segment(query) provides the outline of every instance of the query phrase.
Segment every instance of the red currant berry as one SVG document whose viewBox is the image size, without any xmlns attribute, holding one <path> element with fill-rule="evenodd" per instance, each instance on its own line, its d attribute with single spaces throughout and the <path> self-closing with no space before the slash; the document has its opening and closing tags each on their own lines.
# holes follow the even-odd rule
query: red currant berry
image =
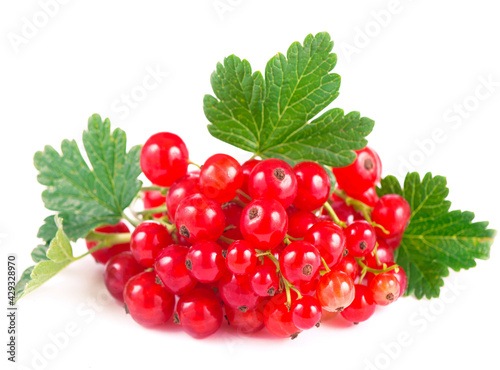
<svg viewBox="0 0 500 370">
<path fill-rule="evenodd" d="M 332 270 L 320 278 L 317 288 L 317 297 L 323 309 L 330 312 L 340 312 L 351 304 L 355 295 L 354 283 L 350 276 L 343 272 L 334 270 Z"/>
<path fill-rule="evenodd" d="M 281 254 L 279 260 L 280 270 L 286 280 L 293 284 L 310 281 L 318 274 L 321 263 L 321 258 L 320 253 L 314 245 L 306 241 L 299 240 L 291 243 L 287 246 Z"/>
<path fill-rule="evenodd" d="M 124 288 L 129 279 L 145 270 L 141 265 L 140 266 L 130 252 L 123 252 L 110 258 L 105 269 L 104 279 L 106 287 L 112 296 L 118 300 L 123 301 L 123 294 Z"/>
<path fill-rule="evenodd" d="M 194 278 L 203 283 L 207 283 L 214 282 L 220 279 L 224 273 L 226 268 L 226 264 L 222 248 L 217 243 L 209 241 L 201 241 L 193 244 L 189 249 L 186 255 L 185 261 L 185 265 L 187 269 Z"/>
<path fill-rule="evenodd" d="M 402 196 L 394 194 L 389 194 L 381 197 L 373 209 L 371 216 L 373 221 L 384 228 L 384 229 L 390 233 L 386 233 L 380 228 L 376 228 L 377 235 L 385 239 L 394 237 L 402 234 L 405 230 L 409 222 L 411 214 L 411 210 L 409 204 Z"/>
<path fill-rule="evenodd" d="M 225 306 L 225 312 L 226 318 L 231 328 L 239 333 L 246 334 L 251 334 L 260 331 L 264 326 L 263 312 L 264 308 L 268 301 L 264 299 L 261 299 L 257 307 L 254 309 L 243 312 L 237 309 L 232 308 L 228 306 Z"/>
<path fill-rule="evenodd" d="M 305 295 L 300 299 L 298 299 L 293 302 L 291 306 L 292 318 L 293 323 L 300 329 L 305 330 L 311 329 L 315 326 L 319 325 L 322 310 L 320 305 L 317 299 L 309 295 Z"/>
<path fill-rule="evenodd" d="M 299 282 L 301 283 L 295 285 L 295 289 L 296 287 L 302 294 L 303 295 L 316 295 L 316 291 L 320 276 L 319 277 L 319 273 L 315 278 L 310 281 L 306 282 Z"/>
<path fill-rule="evenodd" d="M 261 199 L 254 200 L 247 205 L 244 209 L 241 217 L 240 226 L 241 231 L 245 239 L 251 243 L 256 248 L 262 250 L 270 250 L 279 245 L 286 235 L 288 224 L 288 218 L 285 210 L 279 202 L 273 199 Z"/>
<path fill-rule="evenodd" d="M 388 271 L 388 273 L 392 274 L 397 278 L 400 288 L 400 290 L 399 297 L 403 296 L 406 290 L 407 286 L 407 276 L 405 270 L 400 266 L 397 267 L 399 268 L 393 269 Z M 390 267 L 396 264 L 392 262 L 388 262 L 390 263 L 387 263 L 387 267 Z"/>
<path fill-rule="evenodd" d="M 212 291 L 207 289 L 197 288 L 181 296 L 177 304 L 175 319 L 182 327 L 184 331 L 193 337 L 199 339 L 207 337 L 215 333 L 221 327 L 223 316 L 222 306 L 217 297 Z"/>
<path fill-rule="evenodd" d="M 175 181 L 186 174 L 189 160 L 189 154 L 185 144 L 180 137 L 174 134 L 166 132 L 161 132 L 152 136 L 147 140 L 142 149 L 140 161 L 142 170 L 146 177 L 153 183 L 159 186 L 168 187 Z"/>
<path fill-rule="evenodd" d="M 346 241 L 346 246 L 350 254 L 354 257 L 362 257 L 367 255 L 372 252 L 375 247 L 376 243 L 376 237 L 374 228 L 366 221 L 355 221 L 345 229 Z"/>
<path fill-rule="evenodd" d="M 177 209 L 175 219 L 175 223 L 179 233 L 192 243 L 203 240 L 216 241 L 223 233 L 225 226 L 225 218 L 220 204 L 213 200 L 209 199 L 205 196 L 201 194 L 194 194 L 187 197 L 180 202 Z"/>
<path fill-rule="evenodd" d="M 127 310 L 135 321 L 144 326 L 149 327 L 165 324 L 170 318 L 174 310 L 175 302 L 175 296 L 169 293 L 162 285 L 157 283 L 157 278 L 155 272 L 150 271 L 143 272 L 131 278 L 127 283 L 124 289 L 124 300 Z"/>
<path fill-rule="evenodd" d="M 379 237 L 380 240 L 383 240 L 389 249 L 395 250 L 400 247 L 402 240 L 403 236 L 403 232 L 402 234 L 395 236 L 391 238 L 381 238 Z"/>
<path fill-rule="evenodd" d="M 181 295 L 191 290 L 196 286 L 197 282 L 190 274 L 185 265 L 185 260 L 188 248 L 174 244 L 167 247 L 160 252 L 157 257 L 154 266 L 155 272 L 163 283 L 166 290 L 175 295 Z"/>
<path fill-rule="evenodd" d="M 154 190 L 152 191 L 145 191 L 141 193 L 141 197 L 144 205 L 144 209 L 146 210 L 158 207 L 165 205 L 166 200 L 166 196 L 164 195 L 159 191 Z M 155 218 L 160 218 L 164 216 L 166 214 L 162 213 L 153 214 L 154 219 Z"/>
<path fill-rule="evenodd" d="M 346 167 L 334 168 L 332 170 L 336 178 L 338 186 L 342 189 L 348 189 L 350 193 L 358 195 L 358 194 L 362 194 L 369 188 L 380 182 L 381 174 L 381 163 L 377 153 L 372 149 L 367 147 L 363 149 L 355 151 L 357 156 L 354 162 Z"/>
<path fill-rule="evenodd" d="M 200 171 L 200 187 L 203 194 L 209 198 L 221 203 L 227 202 L 233 199 L 237 195 L 237 191 L 242 186 L 243 180 L 243 175 L 241 166 L 237 160 L 230 156 L 225 154 L 215 154 L 206 160 Z"/>
<path fill-rule="evenodd" d="M 242 164 L 242 166 L 243 182 L 241 187 L 240 188 L 243 193 L 247 195 L 249 195 L 248 183 L 249 181 L 250 174 L 253 169 L 257 164 L 261 162 L 260 160 L 255 159 L 251 159 Z M 238 196 L 241 202 L 247 203 L 250 202 L 248 198 L 240 194 Z"/>
<path fill-rule="evenodd" d="M 244 238 L 240 230 L 240 224 L 241 216 L 243 209 L 241 206 L 233 202 L 229 202 L 222 205 L 222 209 L 225 216 L 226 223 L 225 224 L 226 226 L 222 236 L 234 240 L 240 240 Z M 230 243 L 226 243 L 225 241 L 219 240 L 218 243 L 225 249 L 229 248 Z"/>
<path fill-rule="evenodd" d="M 346 239 L 343 229 L 338 225 L 329 221 L 322 221 L 311 227 L 304 236 L 304 240 L 314 245 L 319 251 L 321 256 L 330 268 L 336 265 L 342 257 L 344 252 Z"/>
<path fill-rule="evenodd" d="M 312 226 L 319 222 L 319 220 L 313 213 L 299 210 L 289 213 L 288 222 L 288 233 L 291 237 L 296 238 L 304 238 L 305 234 Z"/>
<path fill-rule="evenodd" d="M 143 266 L 147 268 L 152 267 L 157 256 L 162 249 L 173 243 L 173 240 L 166 227 L 158 222 L 154 221 L 147 221 L 140 224 L 132 233 L 130 247 L 132 253 L 136 260 Z"/>
<path fill-rule="evenodd" d="M 114 245 L 108 248 L 101 249 L 91 253 L 96 262 L 104 264 L 108 262 L 110 258 L 122 252 L 129 251 L 130 249 L 130 243 L 123 243 Z M 129 233 L 129 228 L 122 222 L 117 223 L 119 224 L 113 225 L 108 225 L 96 228 L 95 231 L 99 233 L 111 234 L 114 233 Z M 95 241 L 86 241 L 86 245 L 88 250 L 90 250 L 98 245 L 99 242 Z"/>
<path fill-rule="evenodd" d="M 187 175 L 179 179 L 172 184 L 168 191 L 166 199 L 166 204 L 170 220 L 175 222 L 175 217 L 178 205 L 184 199 L 189 196 L 200 192 L 199 181 L 199 175 L 196 173 L 188 173 Z"/>
<path fill-rule="evenodd" d="M 380 273 L 371 280 L 369 284 L 369 288 L 372 294 L 374 302 L 378 305 L 384 306 L 396 301 L 399 296 L 401 291 L 400 286 L 398 280 L 396 276 L 390 273 Z"/>
<path fill-rule="evenodd" d="M 256 267 L 254 271 L 250 275 L 250 284 L 254 292 L 261 297 L 265 297 L 274 296 L 279 289 L 279 278 L 276 271 L 276 267 L 273 262 L 270 265 L 266 264 L 260 265 Z M 268 260 L 270 258 L 263 257 Z"/>
<path fill-rule="evenodd" d="M 366 255 L 365 259 L 365 263 L 368 267 L 378 269 L 382 264 L 386 263 L 386 264 L 394 262 L 394 254 L 393 250 L 388 247 L 384 242 L 380 241 L 379 240 L 376 252 L 376 257 L 375 255 L 375 251 L 373 251 L 367 255 Z M 380 263 L 380 266 L 377 262 L 377 256 Z"/>
<path fill-rule="evenodd" d="M 286 306 L 287 300 L 285 292 L 273 297 L 266 305 L 264 311 L 264 323 L 269 332 L 278 337 L 285 338 L 290 338 L 295 339 L 301 330 L 293 323 L 292 316 L 292 311 Z"/>
<path fill-rule="evenodd" d="M 235 274 L 242 275 L 246 275 L 250 273 L 255 269 L 257 262 L 257 258 L 254 247 L 248 242 L 244 240 L 237 240 L 230 245 L 227 251 L 226 263 L 228 270 Z"/>
<path fill-rule="evenodd" d="M 349 190 L 345 190 L 348 196 L 349 196 L 356 199 L 369 206 L 370 207 L 374 207 L 375 205 L 379 200 L 375 187 L 369 187 L 364 193 L 356 195 L 357 194 L 351 194 L 350 195 Z"/>
<path fill-rule="evenodd" d="M 338 264 L 334 266 L 333 270 L 341 271 L 345 273 L 351 277 L 353 281 L 355 280 L 358 275 L 359 271 L 359 266 L 355 259 L 351 255 L 347 255 L 342 258 Z"/>
<path fill-rule="evenodd" d="M 355 285 L 355 297 L 352 303 L 340 313 L 347 320 L 356 324 L 368 320 L 372 316 L 375 310 L 376 306 L 371 295 L 371 291 L 367 286 L 361 285 Z"/>
<path fill-rule="evenodd" d="M 248 275 L 237 275 L 233 274 L 228 271 L 219 281 L 219 292 L 224 303 L 228 306 L 243 312 L 255 308 L 261 298 L 252 290 Z"/>
<path fill-rule="evenodd" d="M 301 162 L 293 167 L 297 180 L 297 195 L 293 203 L 296 207 L 304 211 L 312 211 L 321 207 L 329 198 L 331 185 L 329 176 L 325 169 L 320 165 L 314 162 Z"/>
<path fill-rule="evenodd" d="M 279 159 L 266 159 L 256 165 L 250 174 L 248 186 L 251 199 L 269 198 L 278 200 L 285 208 L 290 206 L 294 200 L 297 194 L 297 180 L 293 169 L 285 162 Z"/>
</svg>

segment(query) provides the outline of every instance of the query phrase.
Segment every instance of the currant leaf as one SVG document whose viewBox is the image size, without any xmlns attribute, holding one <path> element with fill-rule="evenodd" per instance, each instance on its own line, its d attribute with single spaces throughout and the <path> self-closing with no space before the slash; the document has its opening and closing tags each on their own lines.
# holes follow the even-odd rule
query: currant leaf
<svg viewBox="0 0 500 370">
<path fill-rule="evenodd" d="M 44 245 L 39 245 L 32 250 L 31 255 L 32 258 L 35 263 L 37 263 L 44 260 L 49 260 L 49 257 L 47 257 L 47 252 L 49 247 L 49 243 Z"/>
<path fill-rule="evenodd" d="M 43 239 L 46 243 L 50 243 L 50 242 L 54 237 L 57 231 L 57 226 L 55 222 L 55 216 L 52 215 L 45 218 L 44 221 L 43 225 L 39 228 L 38 232 L 37 237 Z"/>
<path fill-rule="evenodd" d="M 122 219 L 124 210 L 132 201 L 139 191 L 142 184 L 137 178 L 141 172 L 139 160 L 140 152 L 140 146 L 135 146 L 126 153 L 126 135 L 122 130 L 116 129 L 111 133 L 109 119 L 102 121 L 101 117 L 95 114 L 88 119 L 88 130 L 83 133 L 83 143 L 92 168 L 87 165 L 75 141 L 64 140 L 61 145 L 62 156 L 53 147 L 47 146 L 43 152 L 36 152 L 33 163 L 39 172 L 38 182 L 48 188 L 42 193 L 42 198 L 47 209 L 58 212 L 60 217 L 65 220 L 65 232 L 72 241 L 85 236 L 89 232 L 99 226 L 106 224 L 116 224 Z M 49 241 L 54 229 L 53 221 L 48 217 L 38 234 L 44 241 Z"/>
<path fill-rule="evenodd" d="M 445 177 L 433 176 L 428 172 L 421 181 L 419 173 L 408 173 L 403 189 L 396 178 L 392 176 L 387 177 L 382 181 L 378 194 L 400 193 L 409 202 L 412 212 L 409 225 L 404 234 L 401 245 L 396 252 L 396 261 L 406 272 L 408 279 L 407 295 L 413 294 L 417 299 L 439 297 L 440 289 L 444 283 L 443 278 L 449 275 L 449 267 L 456 271 L 463 269 L 468 269 L 476 266 L 476 259 L 488 259 L 490 251 L 496 232 L 487 228 L 488 222 L 472 222 L 475 215 L 471 212 L 455 210 L 450 212 L 451 201 L 446 200 L 448 190 Z"/>
<path fill-rule="evenodd" d="M 302 44 L 295 42 L 289 48 L 286 56 L 280 53 L 273 57 L 267 64 L 264 78 L 260 72 L 252 72 L 249 62 L 233 55 L 224 59 L 224 64 L 219 63 L 211 77 L 211 83 L 215 96 L 206 95 L 204 99 L 204 112 L 209 121 L 208 130 L 214 137 L 265 158 L 275 157 L 285 160 L 292 164 L 300 161 L 313 160 L 329 166 L 340 167 L 353 163 L 355 156 L 354 150 L 363 148 L 367 143 L 365 137 L 373 130 L 374 122 L 367 118 L 361 118 L 359 113 L 355 112 L 345 115 L 341 109 L 328 110 L 318 117 L 316 116 L 337 97 L 340 84 L 340 76 L 331 72 L 335 66 L 337 59 L 336 54 L 332 53 L 333 44 L 328 33 L 324 32 L 316 35 L 308 35 Z"/>
</svg>

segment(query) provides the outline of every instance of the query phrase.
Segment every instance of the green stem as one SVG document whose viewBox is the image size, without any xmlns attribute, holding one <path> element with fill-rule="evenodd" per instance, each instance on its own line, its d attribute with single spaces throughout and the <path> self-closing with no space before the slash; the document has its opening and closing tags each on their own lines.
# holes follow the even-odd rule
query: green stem
<svg viewBox="0 0 500 370">
<path fill-rule="evenodd" d="M 148 186 L 146 187 L 142 187 L 141 190 L 142 192 L 151 191 L 159 191 L 163 194 L 166 194 L 169 188 L 168 187 L 152 186 Z"/>
<path fill-rule="evenodd" d="M 327 211 L 330 216 L 334 222 L 343 228 L 346 228 L 346 224 L 342 221 L 339 219 L 329 202 L 328 201 L 324 203 L 324 207 Z"/>
<path fill-rule="evenodd" d="M 236 193 L 242 196 L 250 201 L 252 201 L 252 198 L 240 189 L 239 189 L 235 192 L 238 192 Z"/>
<path fill-rule="evenodd" d="M 163 205 L 158 207 L 147 209 L 142 211 L 136 212 L 139 215 L 148 215 L 167 212 L 167 208 L 166 205 Z"/>
<path fill-rule="evenodd" d="M 122 213 L 122 217 L 125 219 L 131 224 L 135 227 L 137 227 L 140 223 L 140 221 L 132 219 L 123 212 Z"/>
<path fill-rule="evenodd" d="M 374 228 L 378 228 L 382 230 L 383 233 L 387 235 L 391 233 L 382 226 L 383 225 L 377 224 L 378 223 L 372 221 L 371 224 Z"/>
<path fill-rule="evenodd" d="M 200 170 L 201 168 L 201 166 L 197 164 L 190 160 L 188 160 L 188 164 L 194 165 L 195 166 L 199 168 Z"/>
<path fill-rule="evenodd" d="M 292 243 L 292 242 L 288 237 L 287 235 L 283 240 L 286 245 L 288 245 Z"/>
<path fill-rule="evenodd" d="M 383 269 L 376 269 L 368 267 L 362 260 L 362 258 L 355 258 L 355 259 L 360 267 L 361 267 L 363 271 L 372 272 L 370 273 L 378 274 L 388 272 L 394 269 L 398 269 L 399 267 L 397 264 L 387 267 L 386 263 L 382 265 Z"/>
<path fill-rule="evenodd" d="M 161 218 L 156 220 L 166 227 L 168 231 L 171 234 L 178 230 L 177 229 L 176 225 L 169 222 L 167 216 Z"/>
<path fill-rule="evenodd" d="M 99 243 L 84 254 L 74 258 L 74 260 L 78 260 L 98 250 L 108 248 L 114 245 L 118 244 L 122 244 L 129 243 L 131 239 L 131 233 L 117 233 L 109 234 L 92 231 L 86 236 L 86 241 L 98 241 Z"/>
<path fill-rule="evenodd" d="M 303 240 L 303 238 L 295 238 L 291 236 L 288 234 L 286 234 L 286 238 L 287 238 L 293 241 L 299 240 Z"/>
<path fill-rule="evenodd" d="M 323 257 L 321 257 L 321 261 L 324 267 L 326 272 L 330 272 L 331 271 Z"/>
<path fill-rule="evenodd" d="M 222 236 L 219 237 L 219 241 L 220 240 L 228 244 L 231 244 L 236 241 L 233 239 L 228 238 L 222 235 Z"/>
<path fill-rule="evenodd" d="M 364 217 L 367 221 L 371 223 L 371 217 L 370 215 L 372 208 L 367 205 L 364 203 L 354 198 L 349 197 L 345 192 L 345 191 L 338 189 L 334 189 L 334 192 L 336 195 L 344 200 L 346 204 L 352 206 L 356 211 L 361 212 Z"/>
</svg>

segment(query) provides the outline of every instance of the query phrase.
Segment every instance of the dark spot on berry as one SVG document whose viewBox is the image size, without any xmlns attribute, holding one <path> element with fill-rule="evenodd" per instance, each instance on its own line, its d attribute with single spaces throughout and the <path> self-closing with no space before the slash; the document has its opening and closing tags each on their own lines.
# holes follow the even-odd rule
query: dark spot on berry
<svg viewBox="0 0 500 370">
<path fill-rule="evenodd" d="M 394 299 L 394 295 L 393 293 L 389 293 L 388 295 L 387 293 L 386 299 L 389 301 L 393 301 Z"/>
<path fill-rule="evenodd" d="M 241 306 L 237 308 L 239 309 L 238 310 L 244 313 L 248 311 L 248 307 L 246 306 Z"/>
<path fill-rule="evenodd" d="M 227 256 L 227 250 L 222 250 L 222 255 L 225 259 Z"/>
<path fill-rule="evenodd" d="M 321 325 L 321 321 L 322 320 L 318 321 L 315 325 L 318 329 Z"/>
<path fill-rule="evenodd" d="M 299 332 L 297 332 L 295 333 L 290 336 L 291 341 L 292 340 L 293 340 L 297 338 L 299 334 Z"/>
<path fill-rule="evenodd" d="M 309 276 L 311 275 L 313 270 L 313 266 L 310 264 L 306 264 L 303 268 L 303 270 L 302 271 L 305 276 Z"/>
<path fill-rule="evenodd" d="M 343 311 L 345 307 L 339 307 L 334 311 L 339 312 Z"/>
<path fill-rule="evenodd" d="M 365 159 L 364 163 L 364 167 L 367 171 L 371 171 L 374 167 L 374 164 L 372 159 L 370 158 L 366 158 L 368 159 Z"/>
<path fill-rule="evenodd" d="M 182 225 L 179 230 L 180 235 L 181 235 L 186 238 L 189 239 L 190 235 L 190 233 L 188 229 L 185 225 Z"/>
<path fill-rule="evenodd" d="M 226 320 L 229 326 L 231 325 L 229 320 L 227 316 L 228 315 L 224 315 L 224 317 Z"/>
<path fill-rule="evenodd" d="M 285 177 L 285 173 L 284 169 L 280 168 L 276 168 L 273 172 L 273 175 L 277 180 L 282 181 L 283 181 Z"/>
<path fill-rule="evenodd" d="M 361 251 L 364 251 L 367 247 L 368 246 L 366 241 L 362 241 L 359 243 L 359 247 Z"/>
<path fill-rule="evenodd" d="M 343 253 L 343 257 L 346 257 L 349 253 L 350 252 L 346 249 L 344 249 Z"/>
<path fill-rule="evenodd" d="M 273 296 L 274 296 L 276 292 L 274 287 L 272 287 L 268 289 L 267 294 L 272 297 Z"/>
<path fill-rule="evenodd" d="M 173 320 L 174 324 L 180 324 L 180 320 L 178 314 L 176 313 L 174 313 Z"/>
<path fill-rule="evenodd" d="M 187 269 L 191 271 L 192 269 L 192 261 L 189 259 L 188 259 L 185 261 L 185 265 Z"/>
<path fill-rule="evenodd" d="M 124 307 L 126 314 L 129 314 L 129 310 L 127 305 L 125 304 L 127 303 L 124 303 Z"/>
<path fill-rule="evenodd" d="M 354 325 L 358 325 L 360 323 L 358 322 L 353 322 Z"/>
<path fill-rule="evenodd" d="M 155 278 L 155 283 L 159 285 L 163 286 L 163 284 L 159 277 L 157 275 Z"/>
<path fill-rule="evenodd" d="M 250 209 L 248 215 L 249 219 L 251 220 L 259 216 L 259 213 L 258 208 L 254 207 Z"/>
</svg>

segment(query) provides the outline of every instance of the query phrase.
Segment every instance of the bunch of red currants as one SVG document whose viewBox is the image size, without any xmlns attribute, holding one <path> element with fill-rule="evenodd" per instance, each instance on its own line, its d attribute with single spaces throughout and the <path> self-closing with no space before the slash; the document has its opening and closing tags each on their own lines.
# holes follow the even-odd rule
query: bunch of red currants
<svg viewBox="0 0 500 370">
<path fill-rule="evenodd" d="M 396 301 L 405 291 L 407 283 L 405 271 L 394 263 L 394 251 L 399 245 L 410 218 L 411 211 L 406 199 L 393 193 L 378 198 L 375 189 L 381 178 L 381 163 L 376 151 L 367 147 L 358 151 L 354 162 L 346 167 L 332 169 L 337 184 L 332 192 L 330 177 L 325 167 L 314 162 L 301 162 L 292 167 L 281 159 L 249 160 L 241 165 L 229 155 L 216 154 L 207 159 L 199 171 L 188 172 L 189 156 L 184 142 L 173 133 L 158 133 L 149 138 L 141 151 L 141 165 L 144 175 L 155 185 L 141 192 L 145 210 L 140 212 L 141 222 L 131 234 L 130 242 L 95 251 L 93 255 L 98 262 L 106 263 L 105 282 L 109 291 L 115 298 L 124 302 L 127 311 L 136 322 L 147 327 L 162 325 L 172 319 L 194 338 L 207 337 L 220 329 L 224 316 L 232 328 L 243 334 L 255 333 L 265 327 L 275 336 L 295 338 L 300 332 L 320 325 L 322 314 L 337 312 L 345 319 L 356 324 L 371 317 L 377 305 L 384 306 Z M 101 233 L 126 233 L 130 230 L 124 223 L 95 229 Z M 97 242 L 87 242 L 89 250 Z"/>
</svg>

